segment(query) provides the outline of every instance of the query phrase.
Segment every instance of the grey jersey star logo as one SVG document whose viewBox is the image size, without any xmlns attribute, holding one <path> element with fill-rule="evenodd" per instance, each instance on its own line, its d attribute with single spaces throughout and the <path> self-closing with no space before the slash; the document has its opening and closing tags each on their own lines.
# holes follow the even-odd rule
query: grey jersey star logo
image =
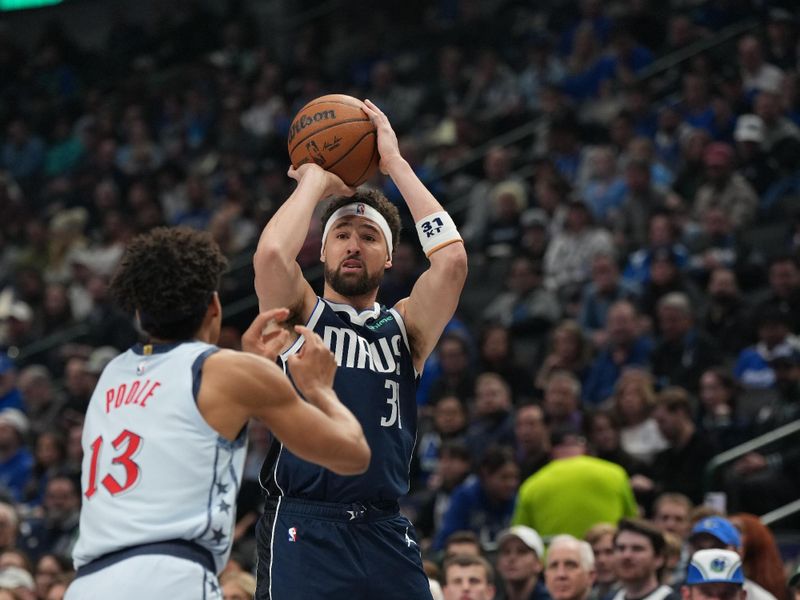
<svg viewBox="0 0 800 600">
<path fill-rule="evenodd" d="M 229 508 L 230 510 L 231 505 L 227 503 L 222 499 L 219 504 L 218 506 L 220 510 L 221 511 L 225 513 L 229 513 Z"/>
<path fill-rule="evenodd" d="M 228 486 L 227 484 L 217 483 L 216 482 L 217 490 L 218 494 L 223 494 L 227 492 Z"/>
<path fill-rule="evenodd" d="M 408 534 L 408 526 L 405 530 L 405 542 L 407 543 L 407 547 L 409 547 L 410 548 L 412 544 L 416 546 L 418 546 L 417 542 L 412 539 Z"/>
</svg>

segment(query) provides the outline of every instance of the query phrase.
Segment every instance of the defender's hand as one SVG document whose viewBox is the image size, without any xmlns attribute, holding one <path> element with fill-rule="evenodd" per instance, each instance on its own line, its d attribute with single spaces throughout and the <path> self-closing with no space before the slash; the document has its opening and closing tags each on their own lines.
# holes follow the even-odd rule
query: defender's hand
<svg viewBox="0 0 800 600">
<path fill-rule="evenodd" d="M 289 317 L 289 308 L 275 308 L 259 313 L 243 335 L 241 341 L 243 351 L 262 356 L 274 362 L 280 352 L 287 344 L 289 340 L 289 331 L 280 325 Z"/>
<path fill-rule="evenodd" d="M 325 345 L 319 335 L 304 326 L 297 325 L 294 330 L 304 337 L 305 341 L 299 352 L 289 357 L 287 363 L 294 382 L 306 398 L 313 401 L 314 391 L 332 389 L 333 382 L 337 367 L 334 355 Z"/>
</svg>

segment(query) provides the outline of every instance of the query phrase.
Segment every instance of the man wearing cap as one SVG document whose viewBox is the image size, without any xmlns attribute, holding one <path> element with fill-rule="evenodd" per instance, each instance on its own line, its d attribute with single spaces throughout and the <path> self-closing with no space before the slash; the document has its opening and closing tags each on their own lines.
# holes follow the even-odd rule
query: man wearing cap
<svg viewBox="0 0 800 600">
<path fill-rule="evenodd" d="M 698 550 L 692 555 L 687 571 L 687 578 L 681 589 L 682 600 L 745 600 L 747 593 L 744 588 L 745 582 L 741 560 L 738 554 L 732 551 L 719 549 Z"/>
<path fill-rule="evenodd" d="M 763 143 L 765 138 L 764 121 L 756 114 L 744 114 L 738 117 L 733 135 L 736 145 L 737 162 L 738 166 L 737 170 L 753 187 L 759 195 L 763 194 L 772 183 L 777 179 L 778 173 L 777 166 L 767 153 L 763 149 Z"/>
<path fill-rule="evenodd" d="M 546 558 L 545 577 L 547 587 L 553 600 L 588 600 L 596 576 L 595 565 L 595 558 L 591 547 L 588 542 L 576 538 L 570 535 L 565 534 L 557 536 L 551 541 Z"/>
<path fill-rule="evenodd" d="M 697 191 L 693 205 L 695 217 L 699 219 L 710 206 L 718 206 L 725 210 L 736 228 L 744 227 L 753 221 L 758 204 L 758 197 L 755 190 L 743 176 L 734 170 L 734 152 L 730 145 L 720 142 L 713 142 L 706 147 L 703 156 L 705 168 L 705 181 Z"/>
<path fill-rule="evenodd" d="M 542 539 L 535 530 L 523 525 L 516 525 L 500 533 L 498 540 L 497 570 L 505 585 L 498 587 L 497 600 L 548 600 L 550 596 L 540 576 L 542 571 L 542 560 L 544 556 L 544 545 Z"/>
<path fill-rule="evenodd" d="M 694 557 L 698 551 L 712 549 L 716 551 L 727 550 L 739 556 L 741 551 L 741 537 L 739 532 L 736 528 L 728 519 L 718 516 L 712 516 L 704 519 L 695 524 L 689 537 L 689 545 L 694 554 L 691 562 L 694 563 Z M 755 582 L 745 578 L 743 584 L 748 600 L 776 600 L 774 595 Z M 691 573 L 691 566 L 687 575 L 687 584 Z M 684 593 L 684 600 L 688 599 Z"/>
</svg>

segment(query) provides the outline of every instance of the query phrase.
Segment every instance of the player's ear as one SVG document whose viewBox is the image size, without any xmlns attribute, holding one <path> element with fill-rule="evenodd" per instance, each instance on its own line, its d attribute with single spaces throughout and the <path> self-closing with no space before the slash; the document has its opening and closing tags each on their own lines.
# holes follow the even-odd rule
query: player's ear
<svg viewBox="0 0 800 600">
<path fill-rule="evenodd" d="M 391 268 L 392 266 L 392 259 L 390 255 L 387 259 L 386 259 L 384 268 L 387 269 Z"/>
</svg>

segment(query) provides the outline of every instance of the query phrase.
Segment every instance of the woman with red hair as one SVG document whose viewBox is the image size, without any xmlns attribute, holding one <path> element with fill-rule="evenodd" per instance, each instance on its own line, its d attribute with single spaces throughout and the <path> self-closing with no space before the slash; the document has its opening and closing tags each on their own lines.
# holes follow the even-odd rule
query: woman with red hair
<svg viewBox="0 0 800 600">
<path fill-rule="evenodd" d="M 742 539 L 742 545 L 741 552 L 745 576 L 760 585 L 775 596 L 779 600 L 788 600 L 786 590 L 783 562 L 775 539 L 771 531 L 757 516 L 746 513 L 739 513 L 730 517 L 731 522 L 739 529 Z"/>
</svg>

